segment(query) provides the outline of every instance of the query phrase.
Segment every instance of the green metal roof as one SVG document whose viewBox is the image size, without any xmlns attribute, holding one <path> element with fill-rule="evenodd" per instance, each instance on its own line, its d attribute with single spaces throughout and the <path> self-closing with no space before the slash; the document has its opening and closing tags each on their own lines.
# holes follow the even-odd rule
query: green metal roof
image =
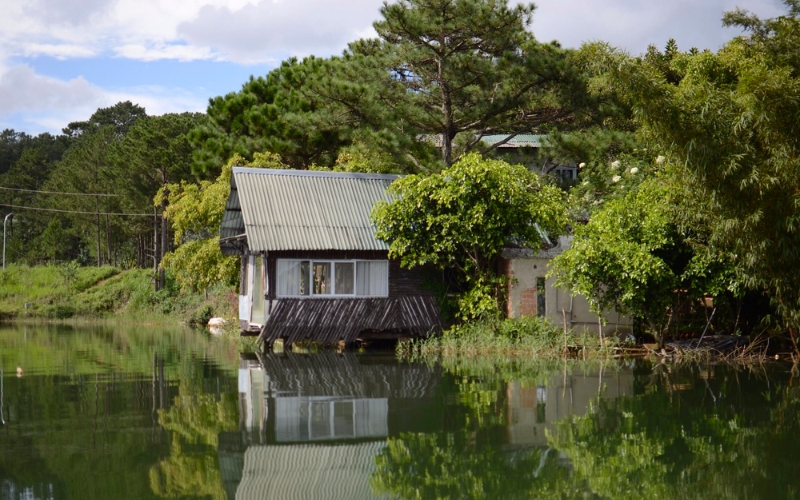
<svg viewBox="0 0 800 500">
<path fill-rule="evenodd" d="M 363 443 L 322 446 L 315 445 L 251 446 L 245 452 L 242 479 L 236 492 L 236 500 L 257 499 L 307 499 L 352 500 L 377 498 L 371 493 L 370 478 L 376 470 L 374 457 L 380 453 L 386 445 L 384 440 Z"/>
<path fill-rule="evenodd" d="M 305 250 L 388 250 L 388 245 L 375 237 L 375 229 L 369 219 L 374 203 L 379 200 L 392 201 L 386 191 L 391 182 L 400 177 L 396 175 L 265 169 L 233 167 L 231 193 L 227 202 L 220 233 L 224 254 L 236 253 L 227 244 L 233 238 L 246 237 L 249 251 Z"/>
<path fill-rule="evenodd" d="M 539 134 L 519 134 L 497 147 L 500 148 L 541 147 L 547 135 Z M 486 135 L 481 138 L 481 141 L 493 145 L 501 142 L 507 138 L 510 134 L 496 134 L 492 135 Z"/>
</svg>

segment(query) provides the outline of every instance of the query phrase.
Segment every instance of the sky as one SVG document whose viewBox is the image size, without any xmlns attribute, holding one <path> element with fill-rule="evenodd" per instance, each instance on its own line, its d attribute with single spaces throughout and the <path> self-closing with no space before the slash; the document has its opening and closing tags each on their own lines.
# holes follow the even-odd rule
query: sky
<svg viewBox="0 0 800 500">
<path fill-rule="evenodd" d="M 0 0 L 0 117 L 0 130 L 10 128 L 32 134 L 44 132 L 57 133 L 71 121 L 86 120 L 96 109 L 129 100 L 146 108 L 148 114 L 206 110 L 209 98 L 238 91 L 251 75 L 262 76 L 290 56 L 303 57 L 312 54 L 323 57 L 341 53 L 349 41 L 376 36 L 371 24 L 379 18 L 380 0 Z M 774 17 L 785 12 L 780 0 L 538 0 L 531 29 L 539 41 L 558 40 L 564 47 L 579 47 L 583 42 L 603 40 L 634 54 L 642 53 L 650 43 L 663 48 L 668 38 L 675 38 L 680 48 L 716 49 L 741 32 L 721 26 L 722 13 L 739 6 L 762 17 Z"/>
</svg>

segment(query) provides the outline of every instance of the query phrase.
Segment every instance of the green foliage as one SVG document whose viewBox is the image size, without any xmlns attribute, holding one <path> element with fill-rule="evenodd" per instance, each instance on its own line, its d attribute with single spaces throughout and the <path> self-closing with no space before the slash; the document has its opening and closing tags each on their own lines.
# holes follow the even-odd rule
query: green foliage
<svg viewBox="0 0 800 500">
<path fill-rule="evenodd" d="M 60 319 L 115 318 L 120 320 L 149 321 L 157 323 L 174 322 L 178 320 L 200 322 L 210 309 L 214 316 L 230 317 L 235 307 L 235 293 L 228 287 L 211 287 L 207 295 L 182 292 L 171 275 L 167 273 L 165 287 L 157 292 L 153 292 L 153 270 L 143 269 L 120 270 L 112 267 L 77 267 L 72 263 L 67 266 L 51 265 L 34 267 L 10 265 L 0 279 L 0 315 L 9 318 L 41 318 Z M 64 268 L 69 268 L 70 282 L 69 288 L 63 276 Z"/>
<path fill-rule="evenodd" d="M 281 155 L 292 168 L 333 167 L 335 163 L 347 169 L 415 172 L 437 170 L 454 162 L 462 153 L 487 148 L 474 138 L 478 134 L 530 132 L 548 127 L 573 127 L 589 114 L 580 112 L 590 103 L 583 75 L 573 62 L 571 52 L 553 44 L 539 44 L 528 30 L 534 8 L 532 4 L 509 6 L 506 0 L 406 0 L 381 7 L 381 18 L 374 25 L 379 38 L 353 41 L 341 57 L 290 59 L 264 77 L 252 78 L 237 92 L 213 99 L 208 109 L 209 123 L 197 129 L 192 136 L 196 161 L 201 170 L 215 173 L 233 153 L 250 159 L 255 151 L 269 151 Z M 362 149 L 373 151 L 370 162 L 359 157 Z M 452 144 L 461 136 L 461 147 L 455 152 Z M 431 142 L 439 137 L 440 151 Z"/>
<path fill-rule="evenodd" d="M 751 31 L 752 35 L 735 38 L 717 52 L 670 53 L 669 57 L 634 59 L 610 50 L 596 50 L 596 62 L 607 70 L 606 78 L 629 103 L 648 137 L 663 151 L 674 179 L 682 184 L 690 195 L 685 197 L 681 219 L 707 236 L 708 245 L 730 257 L 744 284 L 751 290 L 768 290 L 791 330 L 800 326 L 799 257 L 795 250 L 800 244 L 796 211 L 800 190 L 797 154 L 800 138 L 797 117 L 800 113 L 800 60 L 794 47 L 800 33 L 800 13 L 796 0 L 787 0 L 788 15 L 764 21 L 741 10 L 726 14 L 725 22 Z"/>
<path fill-rule="evenodd" d="M 265 77 L 251 78 L 239 91 L 211 99 L 207 112 L 208 121 L 192 132 L 191 143 L 195 150 L 194 161 L 199 172 L 215 175 L 234 154 L 250 161 L 256 152 L 268 151 L 280 155 L 291 168 L 307 169 L 313 164 L 331 166 L 336 158 L 338 148 L 346 143 L 343 126 L 329 110 L 328 104 L 303 89 L 326 73 L 322 60 L 310 57 L 299 62 L 293 58 L 285 61 Z"/>
<path fill-rule="evenodd" d="M 75 261 L 65 263 L 61 264 L 58 269 L 59 274 L 62 279 L 67 292 L 69 295 L 72 291 L 72 286 L 74 281 L 77 276 L 78 272 L 78 263 Z"/>
<path fill-rule="evenodd" d="M 227 199 L 229 195 L 232 171 L 233 166 L 249 166 L 265 168 L 285 168 L 278 156 L 270 153 L 255 153 L 252 163 L 235 154 L 224 167 L 220 175 L 214 182 L 202 181 L 198 184 L 184 182 L 168 185 L 161 189 L 154 200 L 160 204 L 162 196 L 167 195 L 169 204 L 164 216 L 170 221 L 174 234 L 175 250 L 165 255 L 161 266 L 171 272 L 181 287 L 195 291 L 207 289 L 218 283 L 234 286 L 238 283 L 239 260 L 234 256 L 224 257 L 220 250 L 218 233 Z"/>
<path fill-rule="evenodd" d="M 396 78 L 382 78 L 372 83 L 377 91 L 395 101 L 396 123 L 412 124 L 418 133 L 436 134 L 442 139 L 441 156 L 443 164 L 449 165 L 457 159 L 453 154 L 453 141 L 458 134 L 532 131 L 545 124 L 553 128 L 572 116 L 577 104 L 583 97 L 582 77 L 570 64 L 568 53 L 554 45 L 537 43 L 528 29 L 535 7 L 531 4 L 508 5 L 504 0 L 404 0 L 381 8 L 383 19 L 373 24 L 381 40 L 385 67 Z M 355 58 L 372 56 L 355 43 L 350 48 Z M 477 141 L 470 140 L 466 152 L 478 146 Z"/>
<path fill-rule="evenodd" d="M 373 211 L 373 220 L 377 229 L 377 237 L 390 243 L 390 256 L 401 260 L 402 265 L 409 268 L 428 265 L 442 269 L 451 268 L 457 270 L 457 286 L 467 290 L 460 309 L 462 319 L 476 318 L 490 311 L 498 311 L 499 290 L 494 272 L 499 251 L 507 244 L 527 245 L 534 249 L 541 248 L 541 230 L 553 236 L 560 234 L 566 223 L 565 207 L 560 189 L 544 184 L 538 176 L 520 165 L 513 166 L 498 160 L 485 160 L 475 153 L 466 156 L 441 173 L 428 176 L 411 175 L 397 180 L 390 186 L 390 193 L 396 198 L 390 203 L 378 203 Z"/>
<path fill-rule="evenodd" d="M 467 370 L 473 369 L 477 366 L 485 366 L 488 372 L 509 369 L 519 369 L 519 365 L 531 359 L 544 366 L 551 361 L 561 360 L 576 355 L 583 358 L 604 359 L 614 355 L 617 343 L 607 338 L 603 343 L 596 334 L 569 332 L 565 336 L 563 330 L 549 320 L 535 316 L 528 316 L 520 318 L 499 320 L 495 318 L 466 322 L 452 327 L 440 336 L 433 336 L 426 339 L 398 343 L 397 354 L 402 359 L 412 361 L 422 361 L 430 364 L 441 363 L 449 369 L 457 371 L 462 367 Z M 569 346 L 570 351 L 565 353 L 565 345 Z"/>
<path fill-rule="evenodd" d="M 681 232 L 675 216 L 673 192 L 660 175 L 654 175 L 631 190 L 625 190 L 596 210 L 587 224 L 577 228 L 571 247 L 554 259 L 551 273 L 557 277 L 557 285 L 587 297 L 593 311 L 600 313 L 611 309 L 643 319 L 656 338 L 661 342 L 683 301 L 737 290 L 737 284 L 730 270 L 718 255 L 694 251 L 689 243 L 691 235 Z"/>
</svg>

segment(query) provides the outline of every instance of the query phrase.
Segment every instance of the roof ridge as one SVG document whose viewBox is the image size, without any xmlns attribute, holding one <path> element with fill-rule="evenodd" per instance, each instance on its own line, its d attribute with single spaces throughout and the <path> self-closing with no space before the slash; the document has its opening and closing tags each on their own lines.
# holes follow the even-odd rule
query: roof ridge
<svg viewBox="0 0 800 500">
<path fill-rule="evenodd" d="M 362 173 L 348 172 L 325 171 L 311 170 L 278 169 L 233 166 L 233 174 L 239 174 L 243 173 L 261 175 L 278 175 L 300 177 L 317 177 L 353 179 L 394 180 L 403 176 L 396 174 Z"/>
</svg>

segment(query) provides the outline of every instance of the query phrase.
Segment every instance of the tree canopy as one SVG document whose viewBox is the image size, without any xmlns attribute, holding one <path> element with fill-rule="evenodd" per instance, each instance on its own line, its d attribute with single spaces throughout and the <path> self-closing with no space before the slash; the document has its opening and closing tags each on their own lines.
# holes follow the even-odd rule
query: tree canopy
<svg viewBox="0 0 800 500">
<path fill-rule="evenodd" d="M 603 69 L 606 80 L 631 107 L 644 134 L 664 155 L 672 176 L 683 187 L 678 220 L 708 235 L 707 244 L 729 257 L 745 286 L 755 290 L 768 290 L 791 331 L 800 326 L 800 275 L 797 271 L 800 261 L 796 249 L 800 243 L 797 221 L 800 186 L 797 171 L 800 166 L 796 152 L 800 147 L 800 62 L 795 49 L 800 33 L 800 3 L 796 0 L 786 0 L 788 15 L 763 20 L 740 9 L 726 14 L 723 22 L 749 30 L 750 34 L 735 38 L 714 54 L 710 51 L 668 52 L 660 58 L 633 58 L 607 47 L 593 47 L 596 63 Z"/>
<path fill-rule="evenodd" d="M 396 171 L 435 171 L 454 162 L 461 153 L 491 149 L 479 140 L 485 134 L 542 132 L 554 128 L 565 128 L 586 120 L 590 103 L 583 74 L 575 65 L 570 52 L 554 44 L 539 44 L 529 30 L 534 9 L 532 4 L 509 6 L 507 0 L 406 0 L 381 7 L 381 19 L 374 24 L 379 39 L 354 40 L 340 57 L 288 60 L 267 75 L 247 81 L 240 92 L 211 100 L 208 111 L 211 122 L 194 133 L 193 142 L 198 148 L 196 156 L 199 169 L 218 169 L 231 154 L 237 153 L 249 160 L 257 150 L 280 154 L 293 168 L 308 168 L 312 165 L 332 166 L 341 149 L 355 143 L 365 145 L 367 150 L 390 157 Z M 454 140 L 460 133 L 463 137 L 454 151 Z"/>
<path fill-rule="evenodd" d="M 451 268 L 457 270 L 457 286 L 466 292 L 461 309 L 465 319 L 499 310 L 495 269 L 499 252 L 507 244 L 526 245 L 539 250 L 545 232 L 554 237 L 562 233 L 567 222 L 562 193 L 557 187 L 545 184 L 539 176 L 520 165 L 510 165 L 502 161 L 485 159 L 471 153 L 440 173 L 426 176 L 410 175 L 393 182 L 389 191 L 395 198 L 391 203 L 377 203 L 373 211 L 377 237 L 390 243 L 389 257 L 398 258 L 403 266 L 412 267 L 429 265 L 440 269 Z"/>
</svg>

